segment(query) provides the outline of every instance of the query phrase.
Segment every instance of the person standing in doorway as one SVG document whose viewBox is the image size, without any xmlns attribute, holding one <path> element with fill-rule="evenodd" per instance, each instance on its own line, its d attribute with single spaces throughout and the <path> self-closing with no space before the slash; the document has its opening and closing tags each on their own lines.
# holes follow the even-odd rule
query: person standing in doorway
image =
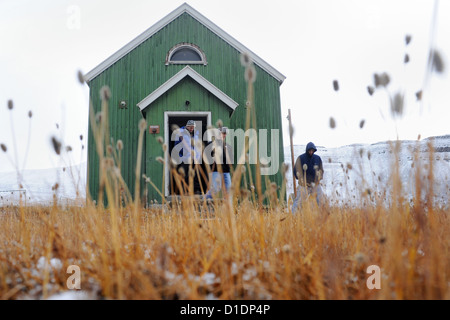
<svg viewBox="0 0 450 320">
<path fill-rule="evenodd" d="M 213 195 L 215 195 L 221 191 L 224 185 L 226 192 L 229 192 L 231 185 L 231 172 L 233 160 L 233 151 L 231 146 L 226 143 L 226 139 L 228 132 L 228 128 L 223 126 L 220 130 L 221 134 L 221 138 L 214 141 L 208 143 L 209 147 L 212 143 L 213 150 L 211 154 L 212 155 L 211 174 L 211 187 L 206 196 L 207 199 L 212 199 Z"/>
<path fill-rule="evenodd" d="M 200 140 L 199 134 L 196 130 L 196 124 L 194 120 L 188 120 L 187 124 L 180 128 L 179 139 L 175 142 L 175 146 L 181 143 L 181 148 L 179 152 L 180 162 L 179 169 L 183 167 L 185 181 L 187 186 L 190 186 L 189 179 L 189 174 L 190 170 L 193 170 L 193 194 L 202 194 L 200 183 L 201 185 L 201 180 L 199 174 L 197 166 L 201 163 L 201 148 L 199 144 Z"/>
<path fill-rule="evenodd" d="M 299 156 L 296 160 L 293 171 L 294 176 L 299 182 L 297 191 L 297 195 L 292 206 L 292 212 L 294 215 L 300 206 L 301 208 L 302 201 L 306 200 L 308 196 L 315 196 L 316 198 L 317 204 L 321 204 L 323 193 L 320 182 L 323 178 L 324 172 L 321 157 L 315 154 L 317 149 L 313 142 L 309 142 L 306 147 L 306 152 Z"/>
</svg>

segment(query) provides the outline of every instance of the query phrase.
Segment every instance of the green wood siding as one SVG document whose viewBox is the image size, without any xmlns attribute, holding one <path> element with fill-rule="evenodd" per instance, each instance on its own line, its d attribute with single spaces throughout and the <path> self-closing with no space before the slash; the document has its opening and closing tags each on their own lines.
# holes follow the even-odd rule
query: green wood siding
<svg viewBox="0 0 450 320">
<path fill-rule="evenodd" d="M 212 111 L 211 123 L 214 125 L 219 118 L 232 129 L 245 128 L 247 85 L 244 78 L 244 68 L 240 63 L 240 53 L 234 48 L 185 12 L 95 78 L 90 81 L 90 94 L 95 114 L 102 108 L 99 93 L 102 86 L 108 85 L 112 94 L 109 105 L 109 119 L 112 138 L 116 141 L 120 139 L 124 142 L 122 161 L 122 174 L 131 192 L 134 193 L 135 170 L 138 138 L 139 133 L 138 126 L 139 121 L 145 114 L 148 124 L 159 124 L 161 129 L 160 135 L 164 137 L 164 111 L 186 111 L 184 100 L 191 100 L 190 111 Z M 142 113 L 136 105 L 165 82 L 182 69 L 184 65 L 165 65 L 166 55 L 173 46 L 181 42 L 194 43 L 206 54 L 208 65 L 189 65 L 197 72 L 239 104 L 231 118 L 228 107 L 194 81 L 186 78 L 158 99 Z M 280 165 L 284 162 L 279 82 L 256 65 L 257 76 L 255 84 L 255 103 L 258 129 L 279 129 L 279 145 Z M 154 136 L 146 132 L 143 171 L 150 176 L 158 187 L 162 184 L 160 172 L 162 167 L 159 163 L 153 164 L 156 157 L 162 154 L 162 148 L 159 155 Z M 98 160 L 91 131 L 89 131 L 88 153 L 89 179 L 89 190 L 95 200 L 98 193 Z M 269 179 L 281 185 L 281 174 L 279 173 Z M 128 109 L 121 109 L 117 106 L 121 100 L 127 101 Z M 148 199 L 158 198 L 153 192 Z"/>
</svg>

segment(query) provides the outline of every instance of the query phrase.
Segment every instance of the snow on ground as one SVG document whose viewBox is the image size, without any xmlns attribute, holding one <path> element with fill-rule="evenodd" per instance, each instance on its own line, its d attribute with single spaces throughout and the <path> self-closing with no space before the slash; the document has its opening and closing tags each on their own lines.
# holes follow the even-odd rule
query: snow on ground
<svg viewBox="0 0 450 320">
<path fill-rule="evenodd" d="M 71 291 L 67 291 L 58 293 L 51 296 L 46 299 L 48 300 L 92 300 L 97 298 L 91 293 L 83 291 L 77 291 L 73 290 Z"/>
<path fill-rule="evenodd" d="M 55 196 L 59 203 L 84 203 L 86 188 L 86 162 L 78 166 L 49 169 L 35 170 L 24 170 L 19 178 L 16 172 L 0 172 L 0 206 L 17 205 L 21 203 L 25 205 L 47 205 L 53 202 Z"/>
<path fill-rule="evenodd" d="M 358 144 L 334 148 L 328 148 L 317 146 L 318 150 L 316 154 L 322 157 L 324 172 L 324 178 L 322 182 L 322 187 L 330 202 L 336 204 L 360 204 L 370 199 L 362 195 L 370 192 L 373 202 L 377 195 L 382 203 L 389 203 L 392 192 L 392 180 L 394 164 L 398 163 L 398 173 L 402 181 L 403 191 L 402 195 L 409 200 L 416 194 L 415 186 L 418 169 L 420 178 L 422 197 L 424 197 L 430 188 L 428 176 L 430 172 L 430 163 L 433 169 L 432 185 L 435 203 L 445 207 L 449 205 L 450 187 L 450 135 L 417 141 L 402 141 L 398 154 L 394 152 L 395 142 L 382 142 L 370 145 Z M 293 194 L 293 187 L 291 157 L 291 149 L 288 145 L 285 149 L 285 162 L 289 167 L 286 177 L 288 195 Z M 301 154 L 305 152 L 306 145 L 294 145 L 294 161 Z M 428 143 L 432 143 L 433 152 L 431 154 Z M 417 155 L 417 161 L 414 160 Z"/>
</svg>

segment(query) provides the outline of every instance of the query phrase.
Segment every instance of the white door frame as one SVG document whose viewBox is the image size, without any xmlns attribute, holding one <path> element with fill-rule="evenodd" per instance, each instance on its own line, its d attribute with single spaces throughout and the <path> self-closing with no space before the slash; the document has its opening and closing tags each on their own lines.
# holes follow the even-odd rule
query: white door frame
<svg viewBox="0 0 450 320">
<path fill-rule="evenodd" d="M 206 116 L 207 120 L 207 128 L 211 126 L 211 111 L 195 111 L 191 112 L 187 111 L 182 112 L 176 111 L 164 111 L 164 140 L 166 145 L 169 146 L 170 139 L 169 134 L 169 117 L 178 116 Z M 170 168 L 169 157 L 169 149 L 165 157 L 166 164 L 165 175 L 165 189 L 164 194 L 166 197 L 169 196 L 170 175 L 169 172 Z M 200 138 L 203 139 L 203 137 Z"/>
</svg>

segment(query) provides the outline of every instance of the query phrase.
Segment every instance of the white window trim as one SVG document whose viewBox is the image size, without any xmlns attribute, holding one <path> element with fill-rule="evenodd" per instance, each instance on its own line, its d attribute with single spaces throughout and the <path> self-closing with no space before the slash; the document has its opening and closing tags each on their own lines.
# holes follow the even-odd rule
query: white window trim
<svg viewBox="0 0 450 320">
<path fill-rule="evenodd" d="M 205 53 L 197 46 L 193 44 L 189 43 L 180 43 L 171 48 L 168 53 L 166 57 L 166 60 L 165 65 L 177 64 L 196 64 L 207 65 L 207 62 Z M 188 48 L 193 50 L 194 51 L 201 57 L 201 61 L 192 61 L 188 60 L 184 61 L 171 61 L 173 55 L 179 50 L 184 49 L 184 48 Z"/>
</svg>

